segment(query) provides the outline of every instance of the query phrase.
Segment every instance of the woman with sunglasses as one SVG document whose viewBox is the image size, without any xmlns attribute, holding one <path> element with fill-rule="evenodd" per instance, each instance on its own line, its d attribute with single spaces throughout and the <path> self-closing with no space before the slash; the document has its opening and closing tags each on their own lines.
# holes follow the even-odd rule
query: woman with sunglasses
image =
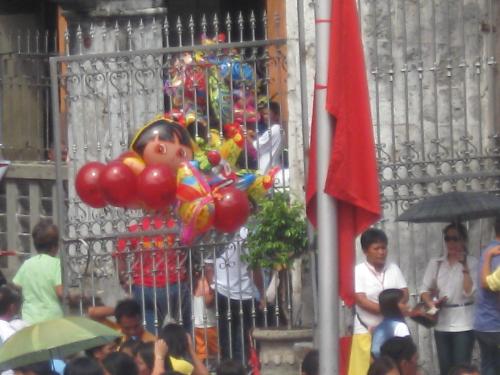
<svg viewBox="0 0 500 375">
<path fill-rule="evenodd" d="M 467 230 L 461 223 L 453 223 L 446 226 L 443 231 L 446 253 L 443 257 L 431 259 L 425 271 L 421 291 L 421 298 L 431 310 L 439 309 L 439 314 L 434 333 L 440 370 L 440 375 L 447 375 L 453 366 L 463 363 L 470 363 L 474 341 L 473 326 L 473 296 L 476 288 L 477 272 L 477 260 L 467 255 Z"/>
</svg>

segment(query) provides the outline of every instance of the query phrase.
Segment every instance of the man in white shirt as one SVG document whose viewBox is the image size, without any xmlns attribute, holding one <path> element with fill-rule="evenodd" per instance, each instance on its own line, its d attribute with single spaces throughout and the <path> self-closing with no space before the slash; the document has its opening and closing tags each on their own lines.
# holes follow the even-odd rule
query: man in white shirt
<svg viewBox="0 0 500 375">
<path fill-rule="evenodd" d="M 223 359 L 231 358 L 240 360 L 248 358 L 249 341 L 249 334 L 253 324 L 254 312 L 258 323 L 261 318 L 262 312 L 257 300 L 257 296 L 264 298 L 262 274 L 259 270 L 250 270 L 248 264 L 241 260 L 241 256 L 247 249 L 241 245 L 248 235 L 248 229 L 243 227 L 232 243 L 227 246 L 222 254 L 217 258 L 215 263 L 216 279 L 217 305 L 219 312 L 219 330 L 221 355 Z"/>
<path fill-rule="evenodd" d="M 259 135 L 253 142 L 253 146 L 256 150 L 258 155 L 258 169 L 261 174 L 265 174 L 270 168 L 281 164 L 281 159 L 283 148 L 283 140 L 282 131 L 280 123 L 280 104 L 271 100 L 269 103 L 269 109 L 264 107 L 263 118 L 263 123 L 260 123 L 258 129 Z"/>
<path fill-rule="evenodd" d="M 371 336 L 370 331 L 382 321 L 378 299 L 380 293 L 385 289 L 394 288 L 401 289 L 405 295 L 404 300 L 408 301 L 408 291 L 407 284 L 398 266 L 393 263 L 386 263 L 388 240 L 386 234 L 381 230 L 372 228 L 364 232 L 361 237 L 361 244 L 366 260 L 355 267 L 355 305 L 354 333 L 352 341 L 348 375 L 359 375 L 367 373 L 370 363 Z"/>
</svg>

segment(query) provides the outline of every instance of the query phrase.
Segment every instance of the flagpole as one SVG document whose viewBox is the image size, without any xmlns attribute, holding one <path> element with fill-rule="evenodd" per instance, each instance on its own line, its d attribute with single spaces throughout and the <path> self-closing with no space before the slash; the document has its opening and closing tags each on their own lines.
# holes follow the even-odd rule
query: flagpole
<svg viewBox="0 0 500 375">
<path fill-rule="evenodd" d="M 315 101 L 315 113 L 317 124 L 317 212 L 318 234 L 318 264 L 319 322 L 318 327 L 319 335 L 320 375 L 339 375 L 339 317 L 338 276 L 338 242 L 336 201 L 324 192 L 330 154 L 332 125 L 331 118 L 326 110 L 326 88 L 328 77 L 329 49 L 330 31 L 331 24 L 325 19 L 330 17 L 332 1 L 341 1 L 339 0 L 317 0 L 315 12 L 316 24 L 316 78 Z"/>
</svg>

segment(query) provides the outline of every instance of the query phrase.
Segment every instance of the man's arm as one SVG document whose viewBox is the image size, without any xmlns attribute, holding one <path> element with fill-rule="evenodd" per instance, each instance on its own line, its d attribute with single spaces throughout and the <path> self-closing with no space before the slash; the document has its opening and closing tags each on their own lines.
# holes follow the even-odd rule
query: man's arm
<svg viewBox="0 0 500 375">
<path fill-rule="evenodd" d="M 379 315 L 380 313 L 380 309 L 379 304 L 368 299 L 365 293 L 355 293 L 354 298 L 355 296 L 355 301 L 356 305 L 373 314 Z"/>
<path fill-rule="evenodd" d="M 491 261 L 494 256 L 499 255 L 500 255 L 500 246 L 495 246 L 487 251 L 487 252 L 484 256 L 484 261 L 481 270 L 481 286 L 486 289 L 490 289 L 489 288 L 487 281 L 487 276 L 488 276 L 492 273 L 491 270 Z"/>
</svg>

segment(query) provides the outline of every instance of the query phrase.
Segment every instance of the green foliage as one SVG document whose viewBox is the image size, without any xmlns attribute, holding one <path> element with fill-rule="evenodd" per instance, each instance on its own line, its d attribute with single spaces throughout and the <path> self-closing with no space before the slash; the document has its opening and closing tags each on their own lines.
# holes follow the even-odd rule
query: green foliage
<svg viewBox="0 0 500 375">
<path fill-rule="evenodd" d="M 259 211 L 253 216 L 248 225 L 249 233 L 247 240 L 249 250 L 249 254 L 242 258 L 252 267 L 259 266 L 265 268 L 281 269 L 290 267 L 294 260 L 307 250 L 307 223 L 305 218 L 303 205 L 297 202 L 290 203 L 289 194 L 281 192 L 276 192 L 272 197 L 263 200 L 260 204 Z"/>
</svg>

